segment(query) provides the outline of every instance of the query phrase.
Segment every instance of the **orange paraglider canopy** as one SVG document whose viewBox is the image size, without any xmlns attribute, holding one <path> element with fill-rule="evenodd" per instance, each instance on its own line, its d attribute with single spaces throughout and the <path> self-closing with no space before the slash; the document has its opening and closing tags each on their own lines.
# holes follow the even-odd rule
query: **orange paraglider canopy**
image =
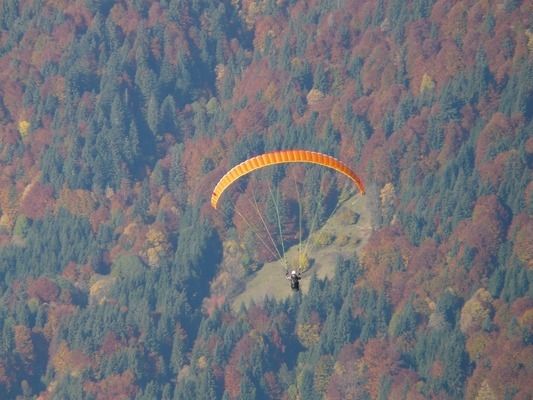
<svg viewBox="0 0 533 400">
<path fill-rule="evenodd" d="M 366 192 L 362 181 L 347 165 L 331 156 L 321 153 L 304 150 L 283 150 L 262 154 L 248 159 L 234 167 L 225 174 L 216 185 L 211 198 L 211 206 L 216 209 L 218 201 L 225 190 L 234 182 L 243 176 L 255 170 L 268 166 L 278 164 L 303 162 L 317 164 L 331 168 L 349 177 L 363 194 Z"/>
</svg>

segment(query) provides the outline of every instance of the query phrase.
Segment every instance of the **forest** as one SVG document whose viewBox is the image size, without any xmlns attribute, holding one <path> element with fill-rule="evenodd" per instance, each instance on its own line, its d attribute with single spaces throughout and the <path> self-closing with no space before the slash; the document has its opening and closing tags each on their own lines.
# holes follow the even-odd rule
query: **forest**
<svg viewBox="0 0 533 400">
<path fill-rule="evenodd" d="M 417 399 L 524 400 L 533 398 L 533 2 L 522 0 L 0 0 L 0 399 L 167 400 L 312 399 Z M 275 296 L 234 307 L 232 301 L 265 264 L 276 261 L 235 211 L 250 209 L 249 196 L 266 208 L 266 226 L 285 228 L 287 245 L 295 245 L 299 230 L 309 240 L 315 223 L 323 226 L 347 196 L 342 178 L 313 167 L 272 168 L 257 179 L 245 179 L 225 196 L 217 213 L 209 203 L 213 187 L 228 169 L 254 155 L 290 148 L 322 152 L 342 160 L 362 177 L 367 189 L 365 200 L 373 226 L 361 247 L 338 255 L 329 276 L 319 276 L 309 261 L 306 290 L 286 297 Z M 272 199 L 283 197 L 281 209 Z"/>
</svg>

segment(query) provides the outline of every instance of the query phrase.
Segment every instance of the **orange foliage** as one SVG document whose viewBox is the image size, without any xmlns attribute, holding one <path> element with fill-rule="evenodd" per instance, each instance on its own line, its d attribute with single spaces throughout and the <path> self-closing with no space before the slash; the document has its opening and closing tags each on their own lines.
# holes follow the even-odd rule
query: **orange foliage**
<svg viewBox="0 0 533 400">
<path fill-rule="evenodd" d="M 236 399 L 240 394 L 240 386 L 242 374 L 241 368 L 246 368 L 246 364 L 242 364 L 242 361 L 247 359 L 247 357 L 252 351 L 254 347 L 263 345 L 262 338 L 251 333 L 252 334 L 247 335 L 240 339 L 235 346 L 232 352 L 228 362 L 224 370 L 224 387 L 231 399 Z"/>
<path fill-rule="evenodd" d="M 165 232 L 163 227 L 153 226 L 149 228 L 146 234 L 146 240 L 144 246 L 144 251 L 143 255 L 145 255 L 147 260 L 148 265 L 153 267 L 158 265 L 161 256 L 165 254 L 169 250 L 169 245 L 166 232 Z"/>
<path fill-rule="evenodd" d="M 91 191 L 80 189 L 76 189 L 72 190 L 67 188 L 63 188 L 56 203 L 56 209 L 62 207 L 66 209 L 71 213 L 77 215 L 90 216 L 93 212 L 96 206 L 96 201 Z"/>
<path fill-rule="evenodd" d="M 255 25 L 254 34 L 254 47 L 263 51 L 265 43 L 267 37 L 269 37 L 274 41 L 279 34 L 282 29 L 282 22 L 284 23 L 283 19 L 279 18 L 275 18 L 271 16 L 265 16 L 258 19 Z"/>
<path fill-rule="evenodd" d="M 398 365 L 400 358 L 396 349 L 388 344 L 386 340 L 382 339 L 370 339 L 365 346 L 364 353 L 364 360 L 368 370 L 368 378 L 367 387 L 372 398 L 377 398 L 378 393 L 381 380 L 383 376 L 389 376 L 394 377 L 397 373 L 399 369 Z"/>
<path fill-rule="evenodd" d="M 378 290 L 382 290 L 389 286 L 396 274 L 405 270 L 411 253 L 411 247 L 408 240 L 401 234 L 397 228 L 386 228 L 371 235 L 363 251 L 362 260 L 363 265 L 366 271 L 366 276 L 372 287 Z M 395 297 L 401 298 L 402 293 L 396 293 Z"/>
<path fill-rule="evenodd" d="M 70 350 L 66 342 L 62 340 L 52 357 L 52 364 L 58 375 L 64 375 L 68 374 L 76 376 L 89 366 L 90 358 L 79 350 Z"/>
<path fill-rule="evenodd" d="M 48 310 L 48 318 L 46 324 L 43 329 L 45 336 L 49 339 L 53 338 L 57 333 L 60 324 L 62 319 L 67 317 L 75 312 L 76 308 L 75 306 L 71 305 L 52 303 Z"/>
<path fill-rule="evenodd" d="M 469 334 L 480 330 L 484 321 L 488 318 L 492 317 L 493 312 L 493 308 L 492 304 L 493 300 L 489 292 L 483 288 L 479 288 L 476 292 L 464 305 L 461 311 L 460 320 L 460 328 L 464 333 Z"/>
<path fill-rule="evenodd" d="M 16 350 L 20 357 L 25 369 L 29 372 L 31 371 L 34 358 L 34 347 L 31 336 L 31 332 L 29 328 L 25 326 L 21 325 L 16 325 L 14 329 L 15 333 L 15 346 Z"/>
<path fill-rule="evenodd" d="M 214 186 L 209 183 L 208 180 L 215 180 L 213 176 L 205 179 L 202 177 L 205 175 L 202 171 L 202 164 L 204 160 L 210 157 L 215 147 L 218 148 L 218 146 L 214 146 L 213 140 L 207 137 L 201 137 L 194 140 L 186 140 L 183 153 L 183 157 L 181 163 L 189 186 L 192 190 L 190 196 L 193 197 L 192 201 L 197 202 L 199 201 L 198 195 L 205 195 L 205 192 L 209 193 Z M 187 187 L 182 189 L 187 192 Z"/>
</svg>

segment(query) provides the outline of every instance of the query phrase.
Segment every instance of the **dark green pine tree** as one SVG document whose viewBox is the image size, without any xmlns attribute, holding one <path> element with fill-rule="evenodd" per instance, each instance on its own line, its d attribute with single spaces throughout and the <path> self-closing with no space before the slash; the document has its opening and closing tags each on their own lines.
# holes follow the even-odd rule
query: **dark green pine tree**
<svg viewBox="0 0 533 400">
<path fill-rule="evenodd" d="M 330 308 L 323 326 L 322 331 L 320 336 L 320 340 L 318 345 L 320 350 L 320 354 L 335 354 L 337 347 L 338 340 L 337 333 L 337 320 L 338 320 L 336 311 L 332 308 Z"/>
<path fill-rule="evenodd" d="M 161 395 L 161 399 L 164 400 L 172 400 L 173 397 L 172 392 L 173 392 L 171 384 L 168 383 L 164 385 L 163 388 Z"/>
<path fill-rule="evenodd" d="M 208 366 L 202 370 L 198 378 L 198 391 L 199 397 L 196 398 L 199 400 L 209 400 L 218 398 L 217 394 L 216 385 L 210 366 Z"/>
<path fill-rule="evenodd" d="M 463 334 L 455 330 L 447 337 L 442 346 L 442 354 L 444 374 L 443 378 L 445 391 L 454 398 L 462 398 L 463 396 L 464 388 L 469 368 L 469 361 L 468 356 L 465 350 L 465 340 Z"/>
<path fill-rule="evenodd" d="M 299 398 L 312 400 L 318 398 L 314 390 L 314 381 L 313 372 L 310 368 L 305 368 L 301 373 L 298 384 L 298 390 Z"/>
<path fill-rule="evenodd" d="M 348 343 L 353 340 L 355 331 L 354 322 L 352 315 L 350 301 L 351 297 L 350 295 L 344 303 L 339 313 L 337 320 L 337 328 L 335 331 L 335 355 L 341 349 L 344 344 Z"/>
<path fill-rule="evenodd" d="M 179 138 L 178 126 L 176 116 L 176 105 L 174 99 L 171 95 L 168 95 L 163 101 L 161 105 L 160 112 L 160 127 L 162 132 L 167 133 L 171 133 L 174 137 Z"/>
<path fill-rule="evenodd" d="M 138 197 L 135 202 L 134 207 L 135 214 L 139 216 L 142 221 L 146 222 L 149 218 L 148 211 L 150 203 L 150 190 L 149 183 L 147 179 L 145 179 L 142 184 L 141 191 Z"/>
<path fill-rule="evenodd" d="M 157 399 L 161 397 L 160 395 L 159 386 L 156 382 L 152 381 L 150 381 L 146 386 L 144 390 L 138 394 L 137 395 L 135 399 L 138 400 L 146 400 Z"/>
<path fill-rule="evenodd" d="M 182 400 L 197 399 L 196 395 L 197 393 L 196 388 L 195 381 L 191 379 L 185 379 L 177 384 L 174 393 L 174 400 Z"/>
<path fill-rule="evenodd" d="M 180 371 L 183 366 L 185 362 L 185 350 L 186 352 L 185 343 L 185 338 L 183 334 L 179 331 L 174 334 L 171 352 L 170 362 L 171 369 L 175 375 Z"/>
<path fill-rule="evenodd" d="M 239 399 L 242 400 L 253 400 L 258 399 L 256 387 L 248 375 L 245 373 L 242 378 L 241 380 L 240 387 L 240 394 Z"/>
</svg>

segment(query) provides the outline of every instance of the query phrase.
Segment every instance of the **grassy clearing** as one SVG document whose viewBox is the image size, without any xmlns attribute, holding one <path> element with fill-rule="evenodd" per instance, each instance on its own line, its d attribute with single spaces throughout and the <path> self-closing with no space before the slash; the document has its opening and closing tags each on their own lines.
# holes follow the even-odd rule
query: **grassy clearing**
<svg viewBox="0 0 533 400">
<path fill-rule="evenodd" d="M 370 218 L 367 211 L 366 200 L 364 196 L 357 195 L 346 200 L 320 230 L 311 235 L 308 251 L 308 258 L 314 261 L 309 269 L 304 275 L 301 282 L 302 292 L 307 292 L 312 273 L 316 272 L 318 277 L 323 278 L 327 276 L 331 277 L 334 273 L 336 260 L 338 255 L 348 258 L 354 256 L 366 242 L 371 232 Z M 266 297 L 275 298 L 281 300 L 292 294 L 289 284 L 286 280 L 284 266 L 278 261 L 264 265 L 247 283 L 243 292 L 236 296 L 232 303 L 234 309 L 238 309 L 243 303 L 247 305 L 253 301 L 257 303 L 263 301 Z M 294 246 L 285 252 L 288 260 L 296 260 L 298 256 L 298 246 Z"/>
</svg>

